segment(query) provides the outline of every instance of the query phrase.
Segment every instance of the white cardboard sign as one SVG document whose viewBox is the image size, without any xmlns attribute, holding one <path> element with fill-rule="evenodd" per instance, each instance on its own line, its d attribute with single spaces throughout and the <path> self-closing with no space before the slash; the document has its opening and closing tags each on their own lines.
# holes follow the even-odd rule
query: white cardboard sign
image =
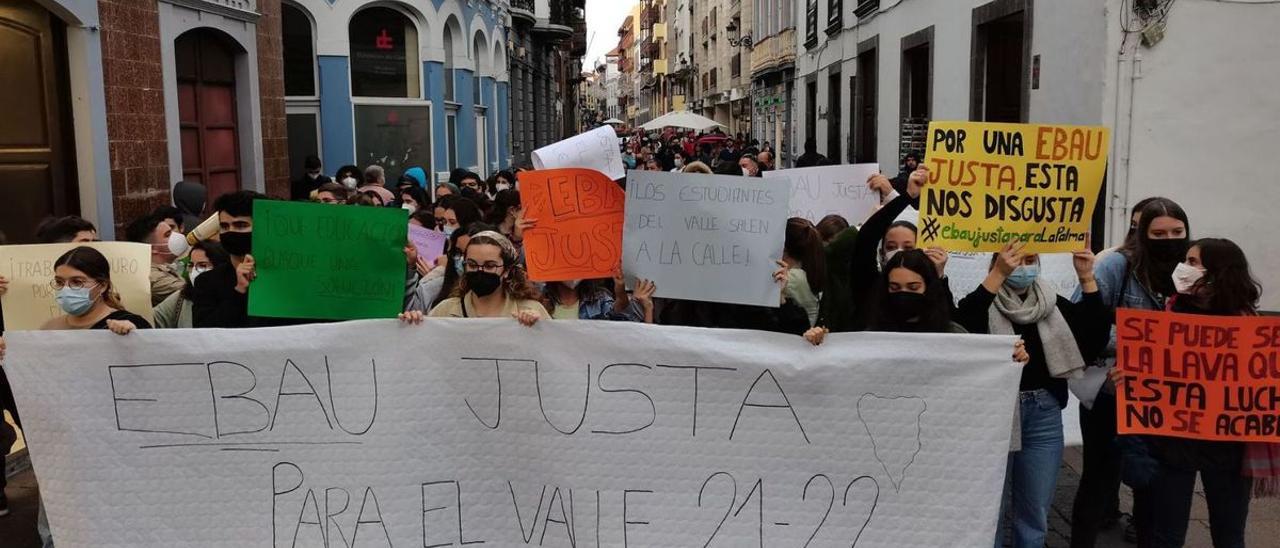
<svg viewBox="0 0 1280 548">
<path fill-rule="evenodd" d="M 829 214 L 841 215 L 852 225 L 860 225 L 873 213 L 879 204 L 880 198 L 878 192 L 868 189 L 866 183 L 869 176 L 879 172 L 879 164 L 856 164 L 802 168 L 763 172 L 764 179 L 790 179 L 792 189 L 789 206 L 789 216 L 806 218 L 816 224 Z"/>
<path fill-rule="evenodd" d="M 617 180 L 626 176 L 616 133 L 610 125 L 601 127 L 549 145 L 534 151 L 530 156 L 535 169 L 580 168 L 591 169 L 602 172 L 611 179 Z"/>
<path fill-rule="evenodd" d="M 612 322 L 542 322 L 530 329 L 510 320 L 429 320 L 423 327 L 376 321 L 252 330 L 154 330 L 121 337 L 105 332 L 10 332 L 8 369 L 24 418 L 44 502 L 59 547 L 480 546 L 724 546 L 982 546 L 992 542 L 1003 481 L 1019 369 L 1009 362 L 1012 337 L 867 333 L 833 335 L 818 349 L 793 336 L 756 332 L 646 326 Z"/>
<path fill-rule="evenodd" d="M 631 171 L 628 177 L 623 246 L 623 270 L 630 276 L 654 280 L 659 297 L 774 307 L 779 307 L 780 289 L 771 277 L 782 255 L 787 219 L 788 187 L 775 180 L 737 176 Z"/>
</svg>

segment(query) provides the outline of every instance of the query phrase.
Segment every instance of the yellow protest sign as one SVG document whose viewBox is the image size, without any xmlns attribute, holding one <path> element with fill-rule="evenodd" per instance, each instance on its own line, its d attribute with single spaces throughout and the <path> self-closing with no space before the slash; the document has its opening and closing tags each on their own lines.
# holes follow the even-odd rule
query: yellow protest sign
<svg viewBox="0 0 1280 548">
<path fill-rule="evenodd" d="M 45 322 L 62 314 L 55 300 L 56 291 L 50 285 L 54 277 L 54 264 L 59 257 L 76 247 L 87 246 L 96 249 L 108 259 L 111 267 L 111 280 L 127 311 L 141 316 L 150 322 L 153 314 L 149 279 L 151 248 L 148 244 L 119 242 L 94 242 L 90 243 L 70 243 L 0 246 L 0 273 L 10 281 L 8 291 L 1 300 L 6 330 L 38 330 Z"/>
<path fill-rule="evenodd" d="M 998 251 L 1009 242 L 1024 241 L 1029 252 L 1069 252 L 1085 248 L 1096 202 L 1105 173 L 1109 146 L 1109 129 L 1101 127 L 965 122 L 934 122 L 929 125 L 925 164 L 930 169 L 930 180 L 922 196 L 918 242 L 921 247 L 939 246 L 952 251 Z"/>
</svg>

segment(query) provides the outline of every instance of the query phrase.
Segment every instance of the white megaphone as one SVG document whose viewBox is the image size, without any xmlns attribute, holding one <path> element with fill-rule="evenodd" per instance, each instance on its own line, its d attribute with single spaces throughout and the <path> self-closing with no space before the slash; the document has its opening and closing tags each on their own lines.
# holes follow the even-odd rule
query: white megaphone
<svg viewBox="0 0 1280 548">
<path fill-rule="evenodd" d="M 196 243 L 212 239 L 218 235 L 219 229 L 219 221 L 218 216 L 216 212 L 185 235 L 175 231 L 171 234 L 168 244 L 170 252 L 177 257 L 185 256 Z"/>
</svg>

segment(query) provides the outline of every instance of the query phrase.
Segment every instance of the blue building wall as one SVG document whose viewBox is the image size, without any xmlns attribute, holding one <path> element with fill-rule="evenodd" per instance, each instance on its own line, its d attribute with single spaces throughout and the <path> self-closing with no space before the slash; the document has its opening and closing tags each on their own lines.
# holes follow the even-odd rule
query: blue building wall
<svg viewBox="0 0 1280 548">
<path fill-rule="evenodd" d="M 508 86 L 489 77 L 477 77 L 473 70 L 459 66 L 454 72 L 455 95 L 457 120 L 458 167 L 468 168 L 478 165 L 484 172 L 492 174 L 495 162 L 501 170 L 511 163 L 508 139 L 510 132 Z M 353 103 L 350 91 L 349 57 L 322 54 L 318 59 L 322 158 L 326 166 L 332 168 L 355 163 L 355 147 Z M 447 171 L 449 159 L 447 124 L 448 109 L 444 99 L 445 70 L 443 62 L 425 61 L 422 73 L 424 99 L 431 103 L 433 161 L 431 179 L 435 178 L 435 172 Z M 493 57 L 494 37 L 505 35 L 493 10 L 484 3 L 475 4 L 462 0 L 429 0 L 438 12 L 447 1 L 458 4 L 462 15 L 462 41 L 473 60 L 475 52 L 470 52 L 477 29 L 472 27 L 478 13 L 489 55 Z M 475 86 L 480 86 L 480 104 L 485 107 L 488 153 L 482 166 L 477 149 Z M 429 41 L 440 41 L 439 27 L 433 27 L 431 35 L 419 37 Z M 492 67 L 495 73 L 505 73 L 508 67 Z M 318 29 L 322 34 L 330 29 Z"/>
<path fill-rule="evenodd" d="M 319 76 L 320 114 L 323 162 L 331 172 L 343 165 L 354 164 L 355 151 L 353 109 L 350 94 L 348 57 L 340 56 L 318 56 Z"/>
</svg>

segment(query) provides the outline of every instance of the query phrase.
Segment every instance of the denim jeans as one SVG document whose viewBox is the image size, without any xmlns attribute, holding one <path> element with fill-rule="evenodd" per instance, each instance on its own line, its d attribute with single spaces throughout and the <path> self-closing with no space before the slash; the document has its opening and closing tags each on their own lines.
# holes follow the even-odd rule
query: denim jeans
<svg viewBox="0 0 1280 548">
<path fill-rule="evenodd" d="M 1062 458 L 1064 440 L 1061 409 L 1056 398 L 1046 390 L 1034 390 L 1019 393 L 1019 407 L 1021 414 L 1021 450 L 1009 453 L 999 521 L 994 545 L 998 548 L 1004 545 L 1004 532 L 1006 525 L 1011 525 L 1014 548 L 1042 548 L 1045 544 L 1048 514 L 1055 492 L 1057 478 Z"/>
<path fill-rule="evenodd" d="M 1188 471 L 1162 465 L 1154 481 L 1138 494 L 1144 501 L 1139 528 L 1139 546 L 1155 548 L 1181 548 L 1184 544 L 1194 494 L 1196 471 Z M 1208 508 L 1212 542 L 1215 548 L 1245 548 L 1244 538 L 1250 498 L 1251 479 L 1242 475 L 1240 469 L 1230 470 L 1203 470 L 1199 472 L 1204 489 Z"/>
</svg>

